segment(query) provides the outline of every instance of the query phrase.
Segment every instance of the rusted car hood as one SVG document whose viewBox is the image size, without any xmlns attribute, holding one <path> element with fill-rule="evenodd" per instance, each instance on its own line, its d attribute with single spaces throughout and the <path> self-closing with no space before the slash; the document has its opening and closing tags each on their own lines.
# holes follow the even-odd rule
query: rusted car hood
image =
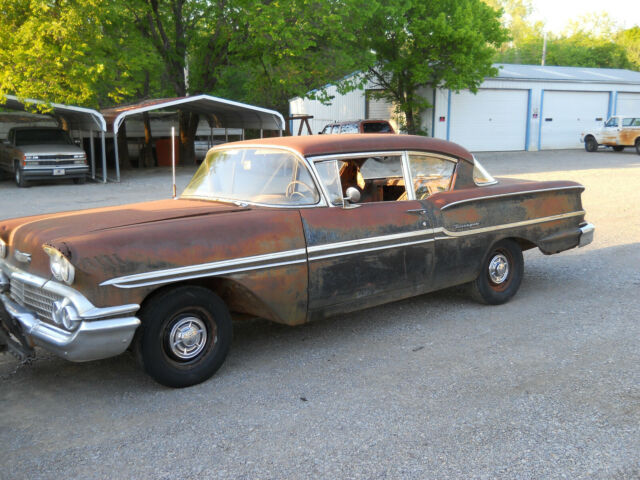
<svg viewBox="0 0 640 480">
<path fill-rule="evenodd" d="M 9 262 L 23 269 L 38 271 L 48 269 L 48 260 L 42 253 L 42 244 L 53 244 L 59 248 L 64 249 L 65 240 L 76 236 L 173 220 L 194 217 L 201 217 L 237 211 L 247 210 L 246 207 L 207 201 L 178 199 L 147 202 L 111 207 L 83 210 L 12 219 L 0 222 L 0 236 L 17 249 L 32 255 L 33 260 L 28 269 L 26 265 L 16 263 L 15 258 L 8 258 Z"/>
</svg>

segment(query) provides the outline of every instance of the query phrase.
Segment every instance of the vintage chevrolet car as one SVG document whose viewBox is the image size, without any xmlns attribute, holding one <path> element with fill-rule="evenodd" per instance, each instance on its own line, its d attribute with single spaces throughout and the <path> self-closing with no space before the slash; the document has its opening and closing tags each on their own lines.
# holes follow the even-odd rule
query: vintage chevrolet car
<svg viewBox="0 0 640 480">
<path fill-rule="evenodd" d="M 568 181 L 536 182 L 492 178 L 466 149 L 447 141 L 406 135 L 355 135 L 276 138 L 230 143 L 213 148 L 179 199 L 13 219 L 0 222 L 0 296 L 2 300 L 0 346 L 24 357 L 32 354 L 34 343 L 72 361 L 87 361 L 117 355 L 131 347 L 150 376 L 166 386 L 183 387 L 207 380 L 223 363 L 231 344 L 232 318 L 260 317 L 292 326 L 461 284 L 468 284 L 473 297 L 487 304 L 502 304 L 516 294 L 523 276 L 523 250 L 537 247 L 547 255 L 591 243 L 595 227 L 585 221 L 581 200 L 582 185 Z"/>
</svg>

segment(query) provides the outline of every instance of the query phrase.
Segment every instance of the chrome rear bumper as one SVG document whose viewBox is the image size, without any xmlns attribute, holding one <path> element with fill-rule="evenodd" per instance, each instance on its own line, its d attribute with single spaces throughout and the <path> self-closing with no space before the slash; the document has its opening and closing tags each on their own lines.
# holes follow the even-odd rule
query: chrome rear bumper
<svg viewBox="0 0 640 480">
<path fill-rule="evenodd" d="M 578 246 L 581 247 L 585 246 L 589 244 L 593 241 L 595 228 L 594 224 L 589 223 L 580 227 L 580 238 Z"/>
</svg>

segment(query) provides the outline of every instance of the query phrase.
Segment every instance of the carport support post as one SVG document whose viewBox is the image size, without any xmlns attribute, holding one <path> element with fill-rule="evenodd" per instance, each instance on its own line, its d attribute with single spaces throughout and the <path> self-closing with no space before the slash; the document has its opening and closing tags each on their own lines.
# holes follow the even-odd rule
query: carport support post
<svg viewBox="0 0 640 480">
<path fill-rule="evenodd" d="M 118 148 L 117 131 L 114 134 L 114 148 L 115 158 L 116 178 L 116 182 L 119 183 L 120 181 L 119 157 Z"/>
<path fill-rule="evenodd" d="M 106 146 L 105 133 L 103 130 L 101 133 L 101 138 L 102 160 L 103 182 L 103 183 L 107 183 L 107 172 L 106 151 Z"/>
<path fill-rule="evenodd" d="M 94 143 L 95 135 L 93 130 L 89 131 L 90 144 L 91 166 L 91 176 L 92 180 L 95 180 L 95 152 Z"/>
</svg>

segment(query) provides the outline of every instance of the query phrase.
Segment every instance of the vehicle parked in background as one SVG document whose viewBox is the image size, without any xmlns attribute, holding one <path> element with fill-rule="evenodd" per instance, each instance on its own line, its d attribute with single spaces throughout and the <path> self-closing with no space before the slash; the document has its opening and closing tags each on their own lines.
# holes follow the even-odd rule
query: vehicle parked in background
<svg viewBox="0 0 640 480">
<path fill-rule="evenodd" d="M 637 153 L 640 154 L 640 115 L 635 117 L 631 116 L 623 116 L 617 115 L 611 117 L 604 123 L 602 127 L 596 130 L 583 132 L 581 135 L 581 140 L 585 145 L 586 152 L 596 152 L 599 146 L 611 146 L 615 152 L 623 151 L 625 147 L 631 147 L 635 146 Z"/>
<path fill-rule="evenodd" d="M 229 143 L 212 148 L 180 198 L 120 206 L 0 221 L 0 347 L 29 359 L 33 342 L 71 361 L 88 361 L 118 355 L 131 346 L 147 373 L 165 386 L 182 387 L 205 381 L 222 365 L 231 345 L 232 318 L 258 317 L 289 325 L 298 325 L 466 283 L 473 298 L 490 305 L 510 301 L 519 288 L 524 272 L 523 250 L 538 248 L 545 254 L 553 254 L 592 242 L 595 227 L 586 222 L 581 200 L 582 185 L 568 181 L 544 182 L 493 178 L 464 147 L 442 140 L 410 135 L 313 135 L 262 139 Z"/>
<path fill-rule="evenodd" d="M 30 180 L 66 179 L 72 178 L 75 183 L 84 183 L 89 169 L 86 154 L 82 149 L 73 143 L 67 132 L 62 129 L 53 127 L 14 127 L 8 131 L 8 137 L 0 146 L 0 170 L 12 174 L 18 187 L 25 187 Z"/>
<path fill-rule="evenodd" d="M 394 134 L 396 133 L 389 121 L 385 120 L 362 120 L 339 122 L 332 123 L 325 126 L 319 134 L 332 134 L 373 133 L 383 133 Z"/>
</svg>

